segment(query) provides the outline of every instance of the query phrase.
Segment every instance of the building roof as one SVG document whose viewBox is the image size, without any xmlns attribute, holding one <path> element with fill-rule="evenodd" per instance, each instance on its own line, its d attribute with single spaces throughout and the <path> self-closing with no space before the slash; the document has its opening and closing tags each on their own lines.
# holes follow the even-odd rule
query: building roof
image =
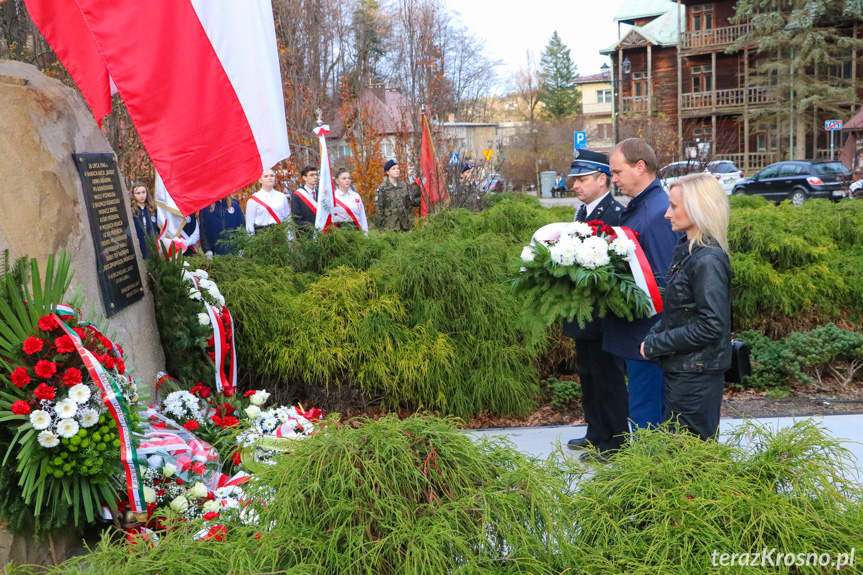
<svg viewBox="0 0 863 575">
<path fill-rule="evenodd" d="M 669 11 L 672 7 L 676 8 L 676 2 L 669 0 L 624 0 L 614 19 L 617 22 L 622 22 L 653 16 L 658 16 L 664 14 Z"/>
<path fill-rule="evenodd" d="M 859 112 L 847 122 L 843 126 L 843 130 L 859 130 L 863 129 L 863 107 Z"/>
<path fill-rule="evenodd" d="M 595 83 L 604 82 L 610 82 L 610 78 L 605 78 L 602 73 L 600 73 L 587 76 L 581 76 L 574 81 L 575 84 Z"/>
<path fill-rule="evenodd" d="M 655 46 L 677 46 L 679 32 L 685 21 L 685 7 L 681 6 L 680 15 L 678 19 L 677 5 L 673 3 L 668 3 L 672 8 L 657 18 L 643 26 L 633 26 L 624 37 L 599 53 L 606 54 L 615 52 L 621 47 L 625 48 L 645 45 L 645 41 Z"/>
</svg>

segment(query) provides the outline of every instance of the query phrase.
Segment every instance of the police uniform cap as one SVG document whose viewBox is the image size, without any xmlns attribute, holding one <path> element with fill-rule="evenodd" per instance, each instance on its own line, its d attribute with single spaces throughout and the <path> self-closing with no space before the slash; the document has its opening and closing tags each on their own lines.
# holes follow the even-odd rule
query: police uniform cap
<svg viewBox="0 0 863 575">
<path fill-rule="evenodd" d="M 576 150 L 576 155 L 574 160 L 571 165 L 571 171 L 568 177 L 573 177 L 593 174 L 600 172 L 610 177 L 611 173 L 607 154 L 585 150 Z"/>
</svg>

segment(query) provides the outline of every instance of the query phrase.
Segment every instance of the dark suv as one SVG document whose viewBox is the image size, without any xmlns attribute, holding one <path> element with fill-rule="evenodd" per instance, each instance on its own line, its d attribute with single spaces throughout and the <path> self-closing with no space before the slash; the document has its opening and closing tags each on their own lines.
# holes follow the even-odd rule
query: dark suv
<svg viewBox="0 0 863 575">
<path fill-rule="evenodd" d="M 794 205 L 799 205 L 809 198 L 827 198 L 837 201 L 845 197 L 852 177 L 850 170 L 838 161 L 824 160 L 801 160 L 774 163 L 761 170 L 751 178 L 739 181 L 733 188 L 733 194 L 760 195 L 769 200 L 779 202 L 789 198 Z"/>
</svg>

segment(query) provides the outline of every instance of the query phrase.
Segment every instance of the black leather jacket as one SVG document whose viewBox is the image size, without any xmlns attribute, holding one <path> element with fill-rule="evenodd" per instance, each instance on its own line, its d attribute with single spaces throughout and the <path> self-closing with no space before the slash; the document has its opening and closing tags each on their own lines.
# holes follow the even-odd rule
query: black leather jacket
<svg viewBox="0 0 863 575">
<path fill-rule="evenodd" d="M 690 243 L 685 237 L 675 249 L 664 296 L 662 320 L 654 326 L 645 339 L 644 352 L 647 359 L 658 359 L 663 371 L 686 372 L 724 371 L 731 365 L 731 334 L 730 317 L 731 295 L 731 271 L 729 257 L 715 242 L 704 246 L 694 243 L 690 254 Z"/>
</svg>

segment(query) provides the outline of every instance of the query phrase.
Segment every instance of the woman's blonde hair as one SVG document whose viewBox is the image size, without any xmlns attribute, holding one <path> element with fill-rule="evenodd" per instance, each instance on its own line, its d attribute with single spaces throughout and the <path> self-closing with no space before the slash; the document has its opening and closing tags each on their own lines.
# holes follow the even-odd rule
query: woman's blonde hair
<svg viewBox="0 0 863 575">
<path fill-rule="evenodd" d="M 690 251 L 694 242 L 705 246 L 708 239 L 714 241 L 727 253 L 729 252 L 727 235 L 730 213 L 729 201 L 726 194 L 713 175 L 704 173 L 698 173 L 684 176 L 673 182 L 668 189 L 680 188 L 684 208 L 689 218 L 697 229 L 693 236 L 693 241 L 690 245 Z"/>
<path fill-rule="evenodd" d="M 157 210 L 156 209 L 155 199 L 150 192 L 149 188 L 145 185 L 140 183 L 135 183 L 131 186 L 130 197 L 133 214 L 136 218 L 139 214 L 139 209 L 135 197 L 135 191 L 139 188 L 144 188 L 147 193 L 146 206 L 151 215 L 155 215 Z"/>
</svg>

